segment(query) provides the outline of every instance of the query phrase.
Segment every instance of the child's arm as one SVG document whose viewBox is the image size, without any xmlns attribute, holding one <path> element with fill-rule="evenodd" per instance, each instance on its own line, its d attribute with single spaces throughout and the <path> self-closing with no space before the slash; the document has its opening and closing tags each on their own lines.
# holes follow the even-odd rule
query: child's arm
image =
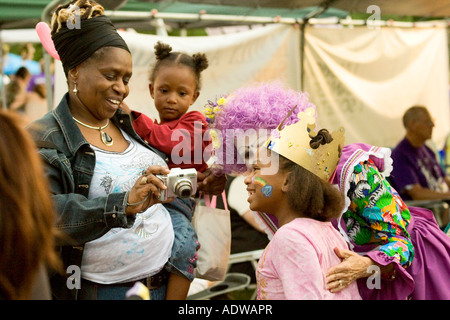
<svg viewBox="0 0 450 320">
<path fill-rule="evenodd" d="M 134 111 L 133 112 L 135 119 L 133 122 L 133 126 L 136 132 L 146 141 L 150 144 L 166 154 L 171 155 L 173 149 L 177 146 L 177 150 L 180 150 L 179 156 L 183 156 L 182 152 L 186 149 L 178 145 L 185 139 L 189 139 L 189 150 L 193 156 L 195 147 L 201 147 L 201 155 L 203 159 L 203 150 L 210 144 L 210 139 L 204 142 L 203 136 L 208 128 L 205 118 L 199 111 L 192 111 L 185 114 L 177 121 L 171 121 L 170 125 L 166 124 L 156 124 L 154 121 L 144 114 Z M 194 134 L 201 134 L 201 135 L 194 138 Z M 195 125 L 202 130 L 197 129 L 194 131 Z"/>
<path fill-rule="evenodd" d="M 123 112 L 130 115 L 132 121 L 136 120 L 135 119 L 133 112 L 129 106 L 124 102 L 122 101 L 119 107 Z"/>
</svg>

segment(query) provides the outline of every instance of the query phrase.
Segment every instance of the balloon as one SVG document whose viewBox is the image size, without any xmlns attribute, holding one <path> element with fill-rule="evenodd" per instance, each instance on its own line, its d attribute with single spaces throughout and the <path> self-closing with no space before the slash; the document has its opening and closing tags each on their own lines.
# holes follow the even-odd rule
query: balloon
<svg viewBox="0 0 450 320">
<path fill-rule="evenodd" d="M 51 37 L 51 33 L 50 28 L 47 23 L 43 22 L 39 22 L 36 26 L 35 28 L 42 44 L 43 46 L 50 55 L 54 58 L 58 60 L 60 60 L 59 54 L 57 52 L 54 45 L 53 41 Z"/>
</svg>

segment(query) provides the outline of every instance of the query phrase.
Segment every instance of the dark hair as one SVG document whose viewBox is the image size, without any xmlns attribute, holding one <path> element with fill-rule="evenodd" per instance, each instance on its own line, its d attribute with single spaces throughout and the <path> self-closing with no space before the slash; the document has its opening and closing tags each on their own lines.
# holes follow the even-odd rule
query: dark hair
<svg viewBox="0 0 450 320">
<path fill-rule="evenodd" d="M 286 171 L 290 173 L 287 195 L 287 200 L 290 207 L 306 216 L 319 221 L 329 221 L 339 216 L 344 206 L 344 197 L 343 193 L 329 183 L 321 179 L 314 174 L 288 159 L 280 155 L 279 158 L 280 170 Z"/>
<path fill-rule="evenodd" d="M 158 41 L 155 46 L 155 50 L 156 62 L 151 72 L 150 77 L 150 82 L 154 82 L 156 75 L 159 71 L 162 66 L 180 64 L 191 68 L 194 73 L 196 80 L 196 90 L 200 90 L 201 86 L 201 72 L 208 67 L 208 60 L 205 54 L 201 53 L 196 53 L 191 56 L 185 53 L 179 52 L 172 52 L 172 47 L 169 45 Z"/>
<path fill-rule="evenodd" d="M 18 78 L 24 79 L 28 76 L 32 74 L 30 72 L 27 68 L 22 66 L 23 67 L 18 68 L 18 69 L 15 73 L 15 77 Z"/>
<path fill-rule="evenodd" d="M 408 128 L 411 123 L 419 118 L 419 115 L 424 114 L 430 114 L 425 106 L 415 105 L 406 110 L 404 114 L 402 119 L 404 127 Z"/>
<path fill-rule="evenodd" d="M 320 129 L 315 137 L 311 137 L 310 143 L 310 147 L 313 149 L 316 149 L 320 147 L 320 145 L 324 145 L 329 143 L 333 141 L 333 139 L 331 135 L 327 129 Z"/>
<path fill-rule="evenodd" d="M 344 194 L 328 182 L 321 179 L 316 175 L 290 160 L 280 155 L 280 170 L 286 171 L 290 173 L 287 195 L 288 202 L 291 208 L 313 219 L 320 221 L 328 221 L 339 216 L 344 206 Z M 316 149 L 323 145 L 330 143 L 333 139 L 331 135 L 327 129 L 320 129 L 315 137 L 311 137 L 310 144 L 311 148 Z"/>
<path fill-rule="evenodd" d="M 38 83 L 40 84 L 37 84 L 33 87 L 32 92 L 34 92 L 39 95 L 38 96 L 42 98 L 46 98 L 46 85 L 44 84 Z"/>
</svg>

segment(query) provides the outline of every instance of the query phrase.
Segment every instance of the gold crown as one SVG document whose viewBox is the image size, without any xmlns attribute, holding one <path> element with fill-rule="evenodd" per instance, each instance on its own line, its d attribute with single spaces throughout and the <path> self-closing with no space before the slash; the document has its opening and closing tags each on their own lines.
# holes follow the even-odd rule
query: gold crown
<svg viewBox="0 0 450 320">
<path fill-rule="evenodd" d="M 313 149 L 310 145 L 310 140 L 318 134 L 315 131 L 315 112 L 314 108 L 309 108 L 302 112 L 298 113 L 299 122 L 289 125 L 283 127 L 284 119 L 275 131 L 274 130 L 264 146 L 301 166 L 326 181 L 330 180 L 336 168 L 340 158 L 345 139 L 344 135 L 345 131 L 343 127 L 332 133 L 332 141 L 325 144 L 320 144 L 317 149 Z M 287 119 L 295 108 L 284 118 Z"/>
</svg>

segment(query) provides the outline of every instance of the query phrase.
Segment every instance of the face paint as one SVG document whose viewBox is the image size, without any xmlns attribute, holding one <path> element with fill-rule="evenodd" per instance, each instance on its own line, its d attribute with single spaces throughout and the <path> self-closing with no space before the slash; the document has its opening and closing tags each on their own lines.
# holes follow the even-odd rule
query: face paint
<svg viewBox="0 0 450 320">
<path fill-rule="evenodd" d="M 261 190 L 262 194 L 266 197 L 270 197 L 272 194 L 273 187 L 270 185 L 268 184 L 261 188 Z"/>
<path fill-rule="evenodd" d="M 268 184 L 267 183 L 263 178 L 257 177 L 253 177 L 252 179 L 252 183 L 254 184 L 261 185 L 259 186 L 263 187 Z"/>
<path fill-rule="evenodd" d="M 273 187 L 266 182 L 263 178 L 257 177 L 253 177 L 252 179 L 252 183 L 258 185 L 262 186 L 261 190 L 262 194 L 266 197 L 270 197 L 272 194 Z"/>
</svg>

